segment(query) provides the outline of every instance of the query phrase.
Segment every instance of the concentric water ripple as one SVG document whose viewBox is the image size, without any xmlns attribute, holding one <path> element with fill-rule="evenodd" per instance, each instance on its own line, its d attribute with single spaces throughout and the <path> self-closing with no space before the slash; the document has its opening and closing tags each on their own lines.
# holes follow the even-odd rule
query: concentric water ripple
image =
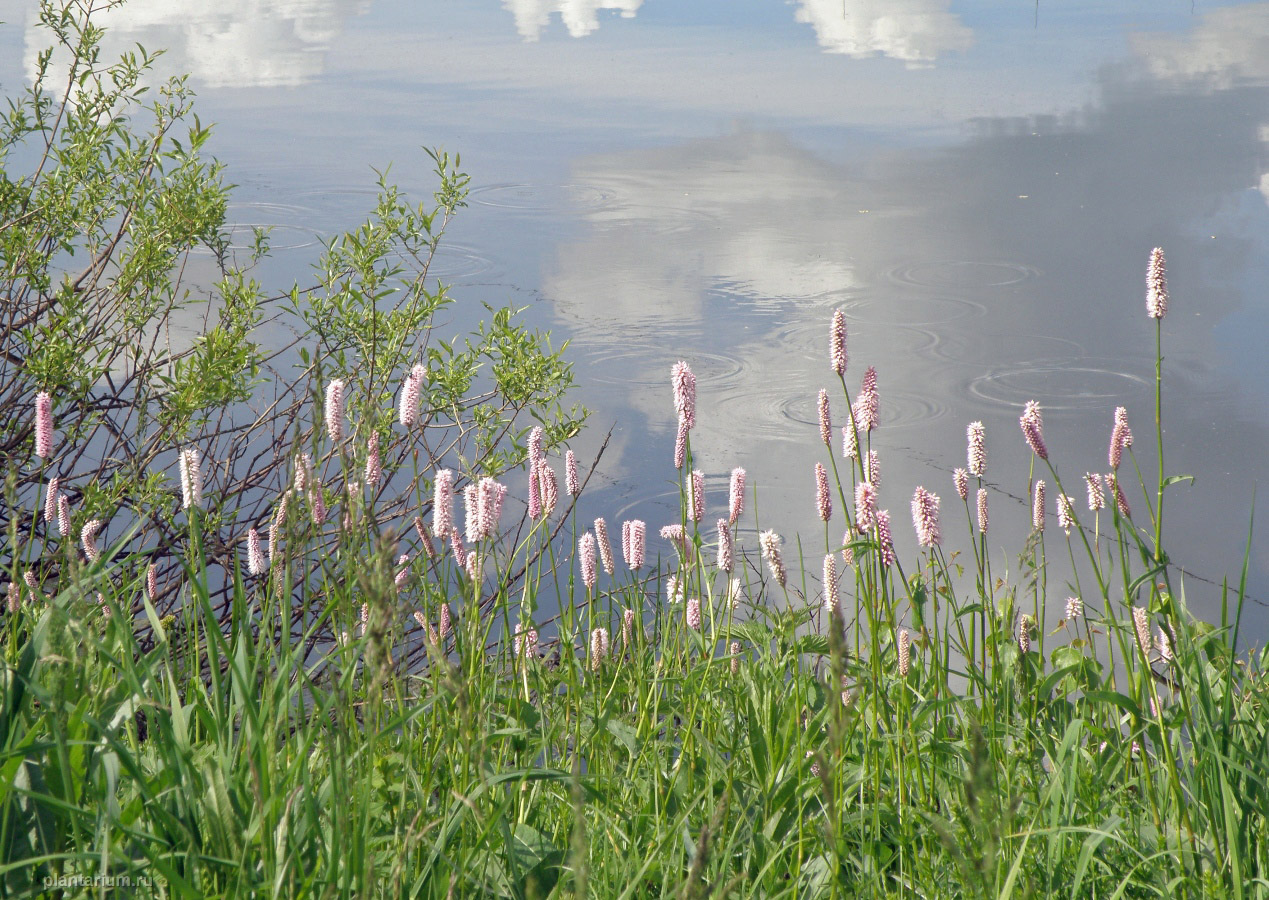
<svg viewBox="0 0 1269 900">
<path fill-rule="evenodd" d="M 471 202 L 479 205 L 520 212 L 534 212 L 571 213 L 592 211 L 606 208 L 615 200 L 615 194 L 593 185 L 577 183 L 564 184 L 502 183 L 482 186 L 472 189 L 469 196 Z"/>
<path fill-rule="evenodd" d="M 442 240 L 438 246 L 427 271 L 429 276 L 456 280 L 481 274 L 493 268 L 493 261 L 469 246 Z"/>
<path fill-rule="evenodd" d="M 759 438 L 804 443 L 818 440 L 818 391 L 788 387 L 763 387 L 743 386 L 714 399 L 711 414 L 721 420 L 735 423 L 747 434 Z M 886 389 L 882 386 L 881 429 L 885 430 L 925 424 L 951 414 L 947 405 L 926 395 Z M 834 395 L 832 405 L 835 447 L 847 414 L 842 399 Z"/>
<path fill-rule="evenodd" d="M 928 260 L 901 264 L 889 270 L 885 277 L 892 282 L 901 285 L 941 289 L 967 289 L 1009 286 L 1024 282 L 1041 274 L 1039 270 L 1027 265 L 1003 261 Z"/>
<path fill-rule="evenodd" d="M 1150 389 L 1154 374 L 1139 362 L 1082 357 L 1070 357 L 1061 359 L 1040 360 L 1021 366 L 996 368 L 970 382 L 968 389 L 973 396 L 993 405 L 1012 408 L 1020 406 L 1029 400 L 1038 400 L 1045 408 L 1070 410 L 1100 408 L 1119 403 Z"/>
<path fill-rule="evenodd" d="M 236 251 L 249 250 L 254 246 L 254 229 L 259 228 L 267 231 L 268 244 L 271 251 L 287 251 L 301 249 L 319 244 L 322 239 L 322 234 L 311 225 L 318 212 L 310 207 L 285 204 L 260 202 L 230 203 L 227 209 L 225 230 L 229 236 L 229 248 Z"/>
<path fill-rule="evenodd" d="M 967 298 L 944 296 L 920 297 L 899 297 L 892 295 L 882 297 L 874 296 L 852 299 L 840 304 L 848 319 L 873 324 L 919 326 L 943 325 L 968 318 L 984 316 L 987 312 L 987 305 Z"/>
<path fill-rule="evenodd" d="M 668 398 L 671 384 L 671 368 L 678 360 L 686 358 L 699 385 L 713 385 L 731 382 L 739 378 L 746 369 L 746 363 L 739 356 L 694 350 L 687 354 L 677 354 L 664 345 L 628 342 L 616 347 L 608 345 L 579 348 L 579 355 L 589 367 L 588 379 L 609 384 L 663 387 Z"/>
</svg>

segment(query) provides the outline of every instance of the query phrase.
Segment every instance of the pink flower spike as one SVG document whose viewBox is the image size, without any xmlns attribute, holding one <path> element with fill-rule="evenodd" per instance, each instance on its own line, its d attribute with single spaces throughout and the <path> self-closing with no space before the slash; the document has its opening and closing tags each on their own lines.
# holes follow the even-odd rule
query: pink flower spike
<svg viewBox="0 0 1269 900">
<path fill-rule="evenodd" d="M 898 666 L 900 677 L 906 678 L 910 672 L 911 656 L 911 633 L 906 629 L 901 629 L 898 636 L 897 647 Z"/>
<path fill-rule="evenodd" d="M 677 427 L 676 438 L 674 453 L 674 468 L 679 469 L 684 467 L 686 460 L 686 456 L 688 428 L 684 421 L 680 419 Z"/>
<path fill-rule="evenodd" d="M 646 548 L 646 523 L 641 520 L 627 520 L 623 525 L 623 554 L 627 564 L 632 571 L 636 571 L 644 565 Z"/>
<path fill-rule="evenodd" d="M 695 398 L 696 382 L 695 377 L 685 361 L 680 361 L 675 363 L 672 369 L 672 377 L 675 408 L 678 414 L 679 421 L 689 430 L 695 426 Z"/>
<path fill-rule="evenodd" d="M 45 500 L 42 512 L 43 521 L 47 524 L 51 524 L 56 514 L 57 497 L 59 496 L 60 478 L 56 477 L 51 478 L 46 488 Z"/>
<path fill-rule="evenodd" d="M 985 429 L 981 420 L 970 423 L 967 429 L 967 460 L 969 473 L 981 478 L 985 472 L 986 459 L 985 440 Z"/>
<path fill-rule="evenodd" d="M 843 546 L 841 552 L 843 563 L 847 566 L 853 566 L 855 562 L 854 557 L 854 551 L 851 545 L 854 536 L 850 530 L 847 530 L 844 535 L 842 541 Z"/>
<path fill-rule="evenodd" d="M 830 358 L 832 369 L 838 376 L 844 376 L 848 364 L 847 341 L 847 329 L 844 312 L 838 308 L 833 314 L 830 329 Z"/>
<path fill-rule="evenodd" d="M 413 427 L 418 421 L 422 385 L 426 377 L 427 370 L 421 363 L 414 366 L 410 373 L 404 378 L 400 391 L 399 410 L 399 420 L 401 425 L 407 428 Z"/>
<path fill-rule="evenodd" d="M 425 555 L 430 559 L 435 558 L 436 554 L 436 549 L 432 537 L 420 516 L 415 516 L 413 523 L 414 528 L 419 537 L 424 549 Z"/>
<path fill-rule="evenodd" d="M 554 470 L 544 461 L 539 468 L 539 477 L 542 493 L 542 516 L 549 516 L 554 510 L 558 501 L 558 484 Z"/>
<path fill-rule="evenodd" d="M 1152 646 L 1152 642 L 1149 613 L 1145 607 L 1132 607 L 1132 614 L 1138 646 L 1144 656 L 1149 657 Z"/>
<path fill-rule="evenodd" d="M 1132 447 L 1133 437 L 1127 419 L 1127 412 L 1125 407 L 1116 407 L 1108 454 L 1109 464 L 1113 470 L 1117 470 L 1121 462 L 1123 450 Z"/>
<path fill-rule="evenodd" d="M 443 540 L 447 539 L 453 529 L 453 488 L 454 472 L 449 469 L 442 469 L 436 473 L 434 487 L 433 516 L 433 524 L 432 531 L 434 535 Z"/>
<path fill-rule="evenodd" d="M 463 492 L 465 532 L 466 540 L 469 544 L 474 544 L 482 538 L 478 509 L 479 501 L 479 486 L 475 483 L 470 483 L 465 487 Z"/>
<path fill-rule="evenodd" d="M 735 525 L 742 513 L 744 508 L 745 485 L 746 475 L 745 469 L 737 467 L 731 471 L 729 498 L 729 524 Z"/>
<path fill-rule="evenodd" d="M 364 473 L 364 481 L 373 491 L 377 486 L 382 474 L 382 468 L 379 449 L 379 437 L 377 433 L 372 433 L 368 439 L 367 450 L 367 458 Z"/>
<path fill-rule="evenodd" d="M 408 580 L 410 574 L 409 555 L 401 555 L 397 561 L 398 571 L 394 577 L 394 585 L 398 590 L 402 588 Z"/>
<path fill-rule="evenodd" d="M 682 525 L 677 523 L 663 526 L 660 532 L 661 538 L 672 542 L 678 552 L 682 555 L 686 556 L 690 549 L 690 542 Z"/>
<path fill-rule="evenodd" d="M 1033 452 L 1042 460 L 1047 460 L 1047 450 L 1043 436 L 1043 426 L 1040 407 L 1036 401 L 1028 401 L 1024 408 L 1024 412 L 1019 421 L 1026 441 Z"/>
<path fill-rule="evenodd" d="M 980 488 L 977 492 L 977 521 L 979 532 L 984 535 L 988 533 L 988 497 L 986 489 Z"/>
<path fill-rule="evenodd" d="M 58 531 L 61 537 L 65 537 L 70 534 L 71 526 L 71 521 L 69 499 L 63 494 L 59 494 L 57 501 Z"/>
<path fill-rule="evenodd" d="M 1045 498 L 1046 486 L 1044 480 L 1037 480 L 1034 485 L 1033 500 L 1033 529 L 1038 532 L 1043 533 L 1045 526 Z"/>
<path fill-rule="evenodd" d="M 440 612 L 438 635 L 439 640 L 443 641 L 447 639 L 452 629 L 450 608 L 447 603 L 443 603 Z"/>
<path fill-rule="evenodd" d="M 724 572 L 731 573 L 733 566 L 733 543 L 727 519 L 719 518 L 717 522 L 718 543 L 717 568 Z"/>
<path fill-rule="evenodd" d="M 1166 265 L 1163 250 L 1157 247 L 1150 252 L 1147 275 L 1147 293 L 1146 304 L 1148 316 L 1155 319 L 1162 319 L 1167 313 L 1169 295 L 1166 280 Z"/>
<path fill-rule="evenodd" d="M 705 507 L 704 490 L 705 480 L 703 471 L 697 468 L 691 474 L 688 484 L 688 500 L 689 512 L 694 522 L 698 523 L 703 519 Z"/>
<path fill-rule="evenodd" d="M 1066 600 L 1065 609 L 1065 618 L 1069 621 L 1073 621 L 1083 616 L 1084 607 L 1081 599 L 1076 597 L 1071 597 Z"/>
<path fill-rule="evenodd" d="M 914 525 L 920 545 L 927 548 L 932 548 L 941 544 L 941 535 L 939 521 L 939 497 L 929 492 L 923 487 L 918 487 L 914 493 L 911 506 Z"/>
<path fill-rule="evenodd" d="M 896 562 L 896 558 L 891 533 L 890 516 L 888 510 L 881 510 L 876 512 L 876 524 L 880 556 L 881 561 L 884 567 L 889 568 Z"/>
<path fill-rule="evenodd" d="M 596 542 L 593 534 L 587 532 L 579 541 L 579 559 L 583 582 L 589 591 L 593 591 L 597 583 L 596 558 Z"/>
<path fill-rule="evenodd" d="M 97 537 L 103 525 L 102 521 L 95 519 L 85 524 L 81 531 L 81 541 L 85 555 L 90 562 L 97 562 L 102 556 L 96 542 Z"/>
<path fill-rule="evenodd" d="M 566 473 L 565 480 L 567 493 L 571 496 L 575 497 L 579 494 L 581 489 L 576 458 L 573 450 L 566 450 Z"/>
<path fill-rule="evenodd" d="M 821 440 L 826 447 L 831 447 L 832 439 L 832 431 L 829 399 L 827 390 L 822 388 L 818 393 L 817 404 L 818 417 Z"/>
<path fill-rule="evenodd" d="M 600 627 L 593 630 L 591 634 L 591 667 L 593 671 L 598 671 L 603 661 L 608 656 L 609 642 L 609 635 L 607 629 Z"/>
<path fill-rule="evenodd" d="M 158 594 L 157 583 L 157 567 L 155 563 L 150 563 L 147 568 L 145 583 L 145 589 L 147 598 L 153 603 L 156 599 Z"/>
<path fill-rule="evenodd" d="M 1076 524 L 1073 509 L 1074 499 L 1068 495 L 1060 494 L 1057 497 L 1057 512 L 1059 524 L 1068 536 Z"/>
<path fill-rule="evenodd" d="M 880 488 L 880 469 L 879 456 L 877 450 L 869 450 L 866 461 L 866 480 L 876 488 Z"/>
<path fill-rule="evenodd" d="M 692 598 L 686 602 L 685 618 L 688 628 L 694 631 L 701 631 L 701 602 L 699 598 Z"/>
<path fill-rule="evenodd" d="M 1102 480 L 1100 475 L 1095 473 L 1086 473 L 1084 477 L 1087 485 L 1087 491 L 1088 507 L 1091 512 L 1095 512 L 1104 508 L 1105 504 L 1105 500 Z"/>
<path fill-rule="evenodd" d="M 785 587 L 787 577 L 780 549 L 780 537 L 772 530 L 762 532 L 759 536 L 760 549 L 773 577 L 781 587 Z"/>
<path fill-rule="evenodd" d="M 841 427 L 842 441 L 842 450 L 844 458 L 853 459 L 858 457 L 859 452 L 857 436 L 854 426 L 850 423 Z"/>
<path fill-rule="evenodd" d="M 836 556 L 832 553 L 828 553 L 823 560 L 823 576 L 825 596 L 824 603 L 825 610 L 830 616 L 838 611 L 840 603 L 840 596 L 837 578 Z"/>
<path fill-rule="evenodd" d="M 313 523 L 320 526 L 325 522 L 326 518 L 327 512 L 324 502 L 322 484 L 319 479 L 313 479 L 308 498 L 309 499 L 310 511 Z"/>
<path fill-rule="evenodd" d="M 632 645 L 635 634 L 636 615 L 634 609 L 627 608 L 623 612 L 622 636 L 624 646 L 628 648 Z"/>
<path fill-rule="evenodd" d="M 183 503 L 183 508 L 188 509 L 201 506 L 202 498 L 202 479 L 199 456 L 196 448 L 191 446 L 181 449 L 179 457 L 179 466 L 181 479 Z"/>
<path fill-rule="evenodd" d="M 51 407 L 51 395 L 47 392 L 38 392 L 35 403 L 35 454 L 39 459 L 48 460 L 52 456 L 53 434 L 54 430 Z"/>
<path fill-rule="evenodd" d="M 336 379 L 329 382 L 326 387 L 324 413 L 327 432 L 332 443 L 339 444 L 343 438 L 344 420 L 344 380 Z"/>
<path fill-rule="evenodd" d="M 854 412 L 855 424 L 858 430 L 864 432 L 869 432 L 877 428 L 880 423 L 879 416 L 879 396 L 877 386 L 877 375 L 874 367 L 869 367 L 864 374 L 861 388 L 854 405 Z"/>
<path fill-rule="evenodd" d="M 468 555 L 463 542 L 463 539 L 457 528 L 451 528 L 450 533 L 450 537 L 451 549 L 458 567 L 464 571 L 468 571 Z"/>
<path fill-rule="evenodd" d="M 261 540 L 256 528 L 250 528 L 247 535 L 247 548 L 248 570 L 251 575 L 262 575 L 268 567 L 264 554 Z"/>
<path fill-rule="evenodd" d="M 1108 491 L 1113 494 L 1117 508 L 1121 516 L 1131 519 L 1131 509 L 1127 500 L 1117 480 L 1117 475 L 1114 473 L 1108 473 L 1105 477 L 1105 481 Z"/>
<path fill-rule="evenodd" d="M 953 473 L 953 477 L 955 489 L 958 495 L 963 501 L 967 501 L 968 495 L 968 473 L 966 469 L 962 468 L 956 468 Z"/>
<path fill-rule="evenodd" d="M 594 520 L 594 529 L 601 563 L 606 574 L 613 575 L 615 570 L 614 557 L 612 548 L 608 533 L 605 519 L 601 517 Z"/>
<path fill-rule="evenodd" d="M 827 522 L 831 519 L 832 511 L 832 506 L 826 470 L 822 464 L 818 462 L 815 465 L 816 493 L 816 499 L 819 516 L 823 522 Z"/>
<path fill-rule="evenodd" d="M 481 538 L 493 537 L 497 535 L 503 505 L 508 488 L 504 485 L 489 477 L 483 477 L 479 483 L 479 494 L 477 506 L 477 515 Z"/>
<path fill-rule="evenodd" d="M 875 487 L 868 481 L 857 483 L 855 493 L 855 510 L 856 526 L 861 534 L 870 532 L 876 524 L 876 516 L 877 492 Z"/>
</svg>

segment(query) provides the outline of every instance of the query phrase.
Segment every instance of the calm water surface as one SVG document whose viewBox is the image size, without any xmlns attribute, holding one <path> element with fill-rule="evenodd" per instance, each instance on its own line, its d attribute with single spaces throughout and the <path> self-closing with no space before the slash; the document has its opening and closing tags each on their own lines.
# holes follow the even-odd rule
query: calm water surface
<svg viewBox="0 0 1269 900">
<path fill-rule="evenodd" d="M 459 151 L 475 187 L 437 266 L 466 308 L 513 302 L 571 346 L 582 401 L 596 414 L 575 449 L 594 452 L 609 424 L 616 428 L 586 513 L 615 519 L 638 514 L 654 528 L 677 517 L 669 365 L 686 358 L 700 379 L 696 452 L 708 475 L 711 516 L 725 507 L 727 472 L 742 464 L 759 487 L 759 518 L 818 559 L 826 538 L 814 510 L 815 392 L 829 383 L 825 329 L 833 308 L 849 313 L 852 391 L 866 366 L 877 366 L 882 396 L 882 499 L 909 549 L 908 502 L 919 483 L 944 497 L 946 545 L 969 548 L 949 472 L 963 461 L 966 423 L 987 423 L 994 543 L 1014 571 L 1025 528 L 1028 456 L 1016 420 L 1025 400 L 1041 401 L 1052 458 L 1082 505 L 1082 472 L 1103 469 L 1114 406 L 1128 407 L 1145 476 L 1153 476 L 1153 329 L 1144 312 L 1144 271 L 1150 247 L 1167 249 L 1172 305 L 1165 323 L 1167 470 L 1198 477 L 1168 495 L 1169 543 L 1197 612 L 1217 616 L 1221 576 L 1236 578 L 1269 439 L 1269 3 L 1040 3 L 934 0 L 418 0 L 135 1 L 108 17 L 112 46 L 168 47 L 163 69 L 192 72 L 202 119 L 218 123 L 212 147 L 238 185 L 231 215 L 238 225 L 272 225 L 276 253 L 263 274 L 276 285 L 303 278 L 322 238 L 361 220 L 373 199 L 373 164 L 423 197 L 432 187 L 421 144 Z M 29 0 L 0 1 L 0 83 L 8 94 L 21 85 L 41 42 Z M 1269 601 L 1269 539 L 1253 539 L 1250 590 Z M 1247 610 L 1258 641 L 1269 628 L 1269 608 Z M 1050 551 L 1061 550 L 1060 531 L 1051 523 Z M 840 511 L 828 539 L 840 539 Z"/>
</svg>

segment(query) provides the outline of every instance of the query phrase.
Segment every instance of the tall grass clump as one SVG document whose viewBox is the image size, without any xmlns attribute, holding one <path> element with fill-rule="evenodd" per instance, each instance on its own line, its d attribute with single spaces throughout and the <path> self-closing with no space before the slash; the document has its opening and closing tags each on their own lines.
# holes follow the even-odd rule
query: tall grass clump
<svg viewBox="0 0 1269 900">
<path fill-rule="evenodd" d="M 1238 653 L 1247 571 L 1225 589 L 1220 623 L 1195 620 L 1164 546 L 1163 498 L 1179 479 L 1162 469 L 1162 366 L 1156 372 L 1157 481 L 1140 478 L 1127 410 L 1115 411 L 1107 460 L 1063 474 L 1045 442 L 1043 409 L 1028 403 L 1012 436 L 968 424 L 966 463 L 942 486 L 881 487 L 879 371 L 869 367 L 852 395 L 844 313 L 831 318 L 813 495 L 824 538 L 803 544 L 756 515 L 756 491 L 735 459 L 726 499 L 710 496 L 691 436 L 707 420 L 688 361 L 667 372 L 681 510 L 673 522 L 581 516 L 586 474 L 562 443 L 579 423 L 562 405 L 569 372 L 559 353 L 501 309 L 462 346 L 437 334 L 448 294 L 427 277 L 427 263 L 466 190 L 457 162 L 438 152 L 435 205 L 411 206 L 388 184 L 367 224 L 326 244 L 314 288 L 266 296 L 227 242 L 220 170 L 197 155 L 209 133 L 196 122 L 186 143 L 171 136 L 190 111 L 182 82 L 169 83 L 138 133 L 140 58 L 103 68 L 95 54 L 100 32 L 73 8 L 44 7 L 46 23 L 75 59 L 66 94 L 48 94 L 46 56 L 32 92 L 13 103 L 0 146 L 34 162 L 29 175 L 0 177 L 4 318 L 0 379 L 4 611 L 0 618 L 0 896 L 447 896 L 1269 897 L 1266 680 L 1262 660 Z M 988 440 L 1026 441 L 1032 525 L 1018 549 L 1039 574 L 1051 552 L 1069 561 L 1070 583 L 1010 582 L 988 556 Z M 215 308 L 201 338 L 174 350 L 154 330 L 188 302 Z M 1167 300 L 1162 251 L 1149 260 L 1148 307 L 1160 361 Z M 253 344 L 271 306 L 297 326 L 295 344 L 270 356 Z M 180 280 L 202 246 L 221 276 L 213 288 Z M 901 559 L 895 541 L 910 512 L 917 551 Z M 961 507 L 967 561 L 953 559 Z"/>
</svg>

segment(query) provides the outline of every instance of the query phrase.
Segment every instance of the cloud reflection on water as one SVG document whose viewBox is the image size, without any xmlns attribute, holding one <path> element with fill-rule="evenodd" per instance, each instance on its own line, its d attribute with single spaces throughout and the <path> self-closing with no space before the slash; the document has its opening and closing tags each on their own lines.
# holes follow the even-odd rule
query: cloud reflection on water
<svg viewBox="0 0 1269 900">
<path fill-rule="evenodd" d="M 164 49 L 163 71 L 190 73 L 197 82 L 212 87 L 296 86 L 305 83 L 323 72 L 326 52 L 341 32 L 346 18 L 366 12 L 372 0 L 220 0 L 214 4 L 196 0 L 130 0 L 124 5 L 94 14 L 94 22 L 107 30 L 102 43 L 102 59 L 113 60 L 139 43 L 151 50 Z M 39 27 L 33 11 L 29 11 L 23 69 L 29 74 L 35 70 L 36 56 L 49 42 L 49 34 Z"/>
<path fill-rule="evenodd" d="M 820 47 L 827 52 L 862 58 L 880 55 L 904 61 L 911 67 L 929 65 L 942 53 L 965 51 L 973 42 L 973 32 L 948 10 L 951 0 L 799 0 L 795 21 L 813 26 Z"/>
<path fill-rule="evenodd" d="M 587 36 L 599 28 L 598 14 L 601 10 L 619 12 L 622 18 L 633 18 L 644 0 L 503 0 L 504 7 L 513 13 L 518 34 L 526 41 L 535 41 L 539 39 L 543 30 L 547 28 L 552 14 L 559 13 L 571 37 L 578 38 Z"/>
</svg>

